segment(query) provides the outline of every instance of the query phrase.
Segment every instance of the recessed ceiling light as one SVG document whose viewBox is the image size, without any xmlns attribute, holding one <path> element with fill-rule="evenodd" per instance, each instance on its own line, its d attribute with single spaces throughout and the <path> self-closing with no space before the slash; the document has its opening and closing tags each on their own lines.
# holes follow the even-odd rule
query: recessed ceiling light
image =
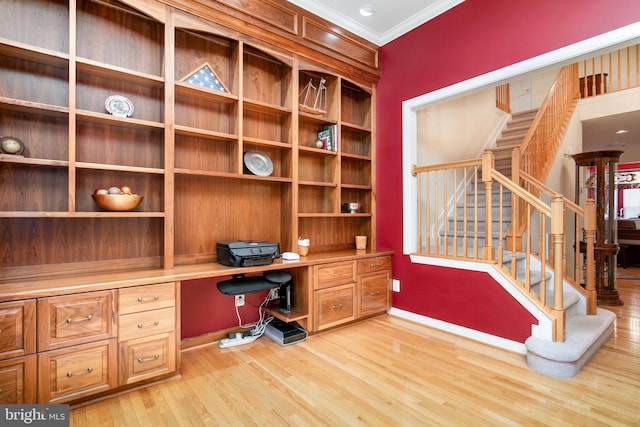
<svg viewBox="0 0 640 427">
<path fill-rule="evenodd" d="M 629 130 L 625 129 L 621 129 L 614 132 L 617 134 L 624 134 L 629 132 Z"/>
<path fill-rule="evenodd" d="M 365 4 L 360 7 L 359 12 L 362 16 L 367 17 L 374 15 L 376 12 L 376 7 L 373 5 L 369 4 Z"/>
</svg>

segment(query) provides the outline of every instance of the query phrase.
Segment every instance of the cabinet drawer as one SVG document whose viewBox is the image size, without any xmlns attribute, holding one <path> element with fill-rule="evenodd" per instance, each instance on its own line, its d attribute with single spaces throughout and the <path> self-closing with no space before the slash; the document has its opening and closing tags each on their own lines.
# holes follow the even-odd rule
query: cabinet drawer
<svg viewBox="0 0 640 427">
<path fill-rule="evenodd" d="M 315 291 L 314 306 L 315 304 L 314 317 L 315 330 L 320 330 L 341 324 L 355 319 L 355 288 L 354 284 L 348 284 Z"/>
<path fill-rule="evenodd" d="M 120 343 L 120 385 L 129 384 L 146 379 L 170 373 L 176 371 L 176 355 L 175 332 L 172 332 L 164 334 L 156 335 Z"/>
<path fill-rule="evenodd" d="M 174 307 L 164 309 L 148 311 L 124 315 L 119 316 L 118 325 L 118 335 L 119 341 L 124 341 L 137 338 L 144 337 L 156 334 L 169 332 L 175 330 L 175 308 Z"/>
<path fill-rule="evenodd" d="M 152 285 L 121 289 L 118 292 L 118 308 L 119 314 L 125 314 L 149 310 L 171 307 L 175 306 L 175 283 L 164 283 L 162 284 Z"/>
<path fill-rule="evenodd" d="M 36 355 L 29 356 L 0 362 L 0 404 L 11 404 L 36 403 Z"/>
<path fill-rule="evenodd" d="M 22 356 L 35 353 L 36 347 L 36 304 L 35 300 L 24 300 L 26 301 L 9 302 L 0 304 L 0 360 L 9 358 Z"/>
<path fill-rule="evenodd" d="M 355 261 L 348 261 L 350 262 L 337 263 L 322 265 L 314 267 L 314 289 L 321 289 L 337 285 L 344 284 L 351 282 L 355 282 Z"/>
<path fill-rule="evenodd" d="M 115 339 L 102 341 L 38 354 L 38 401 L 42 403 L 61 403 L 108 390 L 117 386 L 117 343 Z"/>
<path fill-rule="evenodd" d="M 44 351 L 82 343 L 110 338 L 114 336 L 115 323 L 114 298 L 112 290 L 48 298 L 38 300 L 38 351 Z"/>
<path fill-rule="evenodd" d="M 390 276 L 388 271 L 384 271 L 360 276 L 359 279 L 360 305 L 359 316 L 365 316 L 384 312 L 388 309 L 389 303 L 389 282 Z"/>
<path fill-rule="evenodd" d="M 362 259 L 358 261 L 358 274 L 362 274 L 376 271 L 387 270 L 391 269 L 391 256 L 381 256 L 372 258 Z"/>
</svg>

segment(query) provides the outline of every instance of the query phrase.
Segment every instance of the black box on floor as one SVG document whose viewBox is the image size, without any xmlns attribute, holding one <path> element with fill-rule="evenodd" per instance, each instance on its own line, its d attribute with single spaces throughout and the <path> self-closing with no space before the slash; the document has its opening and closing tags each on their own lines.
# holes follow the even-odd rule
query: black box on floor
<svg viewBox="0 0 640 427">
<path fill-rule="evenodd" d="M 285 322 L 277 318 L 273 318 L 266 326 L 265 335 L 275 342 L 282 346 L 286 346 L 301 342 L 307 337 L 307 333 L 305 329 L 300 326 L 297 322 Z"/>
</svg>

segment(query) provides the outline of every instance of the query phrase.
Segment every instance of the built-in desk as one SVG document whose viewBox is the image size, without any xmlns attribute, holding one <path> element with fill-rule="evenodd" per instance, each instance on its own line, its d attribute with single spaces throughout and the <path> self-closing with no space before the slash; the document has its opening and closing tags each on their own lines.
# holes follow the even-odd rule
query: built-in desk
<svg viewBox="0 0 640 427">
<path fill-rule="evenodd" d="M 346 251 L 313 253 L 296 261 L 275 260 L 271 265 L 240 268 L 229 267 L 214 262 L 163 269 L 87 274 L 69 274 L 46 277 L 0 281 L 0 323 L 7 326 L 2 328 L 3 342 L 16 342 L 8 348 L 0 348 L 0 365 L 14 373 L 4 388 L 16 391 L 10 395 L 1 395 L 0 403 L 78 403 L 151 382 L 178 376 L 180 365 L 181 286 L 188 286 L 190 280 L 257 273 L 273 270 L 286 270 L 291 273 L 295 289 L 291 312 L 287 313 L 273 310 L 274 316 L 286 321 L 297 321 L 311 333 L 384 313 L 391 305 L 391 251 Z M 210 341 L 218 339 L 214 334 Z"/>
</svg>

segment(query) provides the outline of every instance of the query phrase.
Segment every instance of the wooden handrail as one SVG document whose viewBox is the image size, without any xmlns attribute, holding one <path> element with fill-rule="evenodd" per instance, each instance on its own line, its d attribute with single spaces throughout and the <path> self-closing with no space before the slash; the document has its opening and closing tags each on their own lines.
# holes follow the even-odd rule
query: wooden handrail
<svg viewBox="0 0 640 427">
<path fill-rule="evenodd" d="M 519 149 L 520 155 L 519 167 L 536 179 L 542 182 L 546 179 L 548 172 L 557 153 L 568 123 L 579 99 L 578 70 L 577 63 L 562 68 L 537 113 L 528 132 L 525 137 Z"/>
<path fill-rule="evenodd" d="M 593 257 L 593 237 L 595 233 L 595 210 L 589 214 L 573 203 L 550 189 L 525 172 L 520 175 L 519 179 L 528 183 L 528 188 L 535 188 L 537 193 L 543 193 L 552 200 L 548 203 L 539 197 L 497 171 L 494 166 L 495 161 L 493 152 L 487 150 L 481 159 L 474 159 L 427 166 L 412 166 L 412 173 L 418 181 L 418 254 L 433 257 L 442 257 L 493 263 L 507 277 L 532 301 L 549 313 L 553 323 L 553 340 L 564 341 L 565 318 L 563 304 L 563 292 L 553 291 L 563 288 L 565 280 L 586 296 L 589 314 L 595 314 L 595 279 L 589 271 L 589 259 Z M 566 269 L 568 247 L 565 236 L 567 224 L 578 218 L 576 228 L 583 227 L 585 232 L 587 253 L 586 291 L 580 287 L 581 256 L 579 252 L 574 253 L 573 260 L 576 264 L 576 276 L 567 280 Z M 504 217 L 505 207 L 510 200 L 513 206 L 522 206 L 526 213 L 524 225 L 527 230 L 524 249 L 507 245 L 507 232 L 503 229 L 508 219 Z M 532 292 L 531 269 L 540 271 L 539 293 Z M 486 200 L 484 213 L 478 207 L 478 194 L 483 190 Z M 547 269 L 553 270 L 554 280 L 552 287 L 545 279 Z M 553 292 L 552 304 L 548 306 L 546 296 L 549 292 Z M 548 229 L 551 247 L 546 249 Z M 537 218 L 538 223 L 534 226 L 529 218 Z M 579 240 L 574 246 L 579 251 Z M 499 217 L 493 219 L 494 211 Z"/>
</svg>

